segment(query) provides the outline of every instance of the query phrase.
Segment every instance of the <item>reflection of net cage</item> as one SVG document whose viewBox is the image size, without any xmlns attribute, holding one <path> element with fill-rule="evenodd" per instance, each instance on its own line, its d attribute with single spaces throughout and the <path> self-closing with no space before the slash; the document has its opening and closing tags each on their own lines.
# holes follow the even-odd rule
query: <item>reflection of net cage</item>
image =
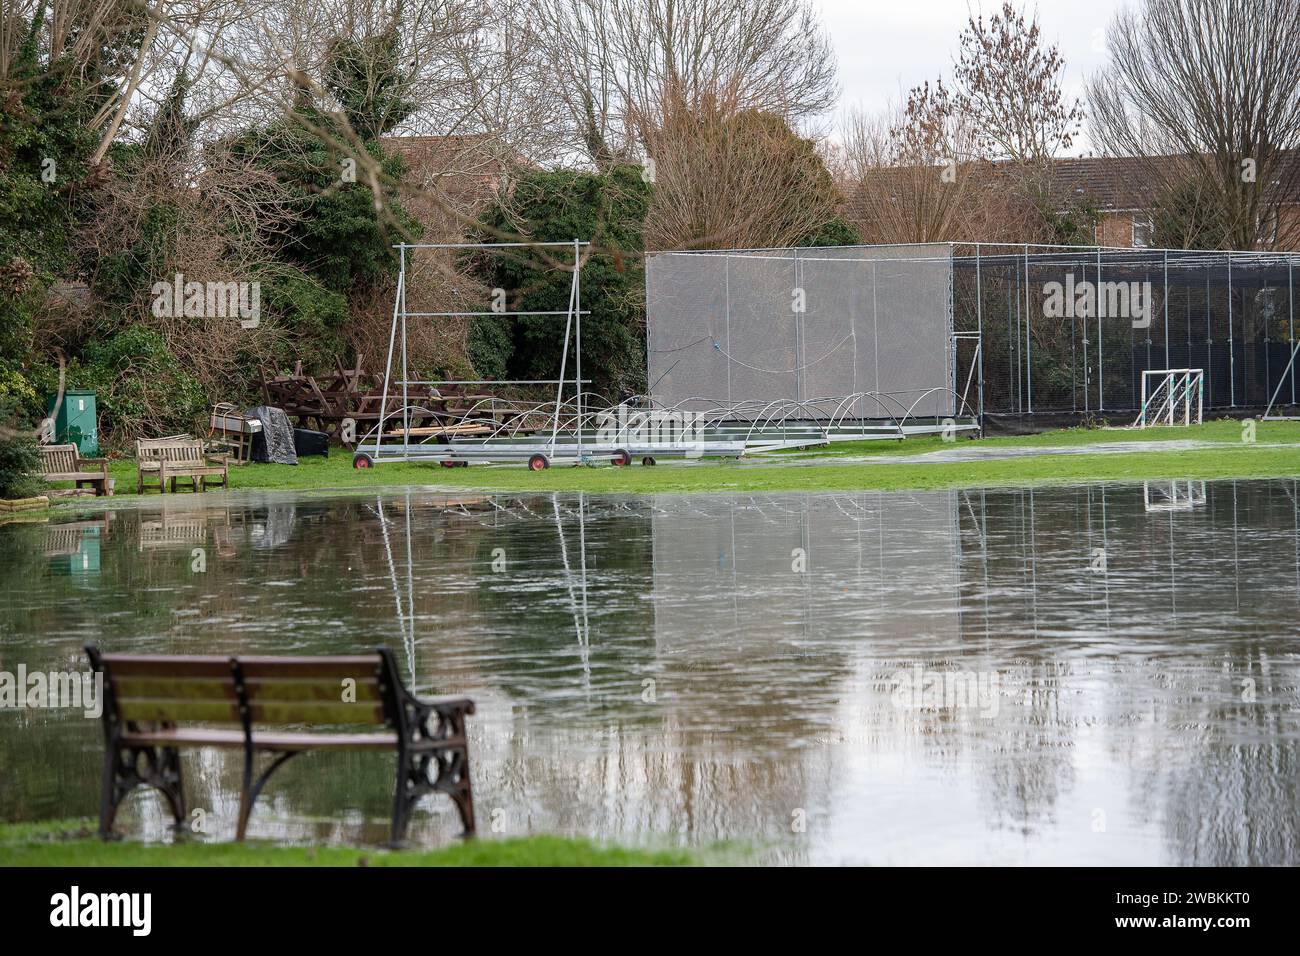
<svg viewBox="0 0 1300 956">
<path fill-rule="evenodd" d="M 1275 391 L 1279 407 L 1298 403 L 1295 369 L 1288 365 L 1296 340 L 1295 280 L 1300 254 L 1276 253 L 960 244 L 954 247 L 954 324 L 958 332 L 978 332 L 983 351 L 984 409 L 993 414 L 1073 413 L 1083 415 L 1139 410 L 1143 372 L 1153 369 L 1203 368 L 1205 405 L 1211 408 L 1264 407 Z M 1062 292 L 1053 310 L 1052 295 Z"/>
<path fill-rule="evenodd" d="M 833 398 L 853 396 L 852 419 L 890 418 L 900 404 L 917 416 L 951 416 L 958 410 L 952 336 L 952 247 L 946 244 L 912 245 L 658 253 L 647 257 L 647 324 L 650 395 L 663 407 L 687 407 L 691 402 L 732 407 L 737 415 L 775 403 L 809 403 L 810 412 L 833 405 Z"/>
</svg>

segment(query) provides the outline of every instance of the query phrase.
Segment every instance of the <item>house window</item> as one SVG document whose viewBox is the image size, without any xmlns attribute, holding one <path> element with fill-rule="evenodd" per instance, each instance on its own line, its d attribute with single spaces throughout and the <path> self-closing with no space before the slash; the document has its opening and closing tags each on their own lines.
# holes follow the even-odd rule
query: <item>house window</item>
<svg viewBox="0 0 1300 956">
<path fill-rule="evenodd" d="M 1154 224 L 1151 218 L 1135 216 L 1132 221 L 1132 245 L 1136 248 L 1150 248 L 1153 241 Z"/>
</svg>

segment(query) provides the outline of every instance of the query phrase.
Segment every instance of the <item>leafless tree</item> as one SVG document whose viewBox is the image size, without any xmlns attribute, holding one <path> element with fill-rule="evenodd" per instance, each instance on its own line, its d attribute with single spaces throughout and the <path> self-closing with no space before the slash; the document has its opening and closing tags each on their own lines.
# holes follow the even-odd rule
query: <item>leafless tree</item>
<svg viewBox="0 0 1300 956">
<path fill-rule="evenodd" d="M 1159 193 L 1175 195 L 1183 184 L 1194 183 L 1206 214 L 1218 221 L 1211 227 L 1198 226 L 1198 235 L 1215 235 L 1236 248 L 1293 247 L 1300 241 L 1300 216 L 1287 216 L 1284 209 L 1300 192 L 1300 0 L 1144 0 L 1140 9 L 1119 13 L 1106 33 L 1111 62 L 1089 85 L 1092 139 L 1108 154 L 1142 158 L 1142 174 Z"/>
<path fill-rule="evenodd" d="M 736 109 L 774 113 L 795 124 L 819 115 L 833 105 L 838 93 L 834 56 L 816 13 L 806 0 L 534 0 L 556 89 L 565 104 L 576 151 L 598 167 L 613 157 L 635 153 L 684 106 L 688 110 L 716 109 L 724 101 Z"/>
<path fill-rule="evenodd" d="M 909 93 L 906 105 L 871 114 L 855 108 L 844 112 L 834 170 L 845 201 L 845 214 L 864 242 L 889 244 L 952 241 L 1034 241 L 1041 218 L 1016 187 L 1019 177 L 1009 168 L 976 158 L 978 133 L 967 114 L 958 108 L 950 92 L 941 84 L 920 86 Z"/>
<path fill-rule="evenodd" d="M 700 248 L 748 248 L 793 245 L 834 218 L 840 201 L 834 183 L 813 143 L 797 136 L 780 116 L 755 110 L 736 110 L 732 104 L 694 104 L 667 108 L 663 121 L 651 132 L 647 145 L 654 157 L 655 188 L 644 226 L 647 249 Z"/>
<path fill-rule="evenodd" d="M 976 135 L 974 144 L 983 158 L 1042 164 L 1072 145 L 1085 115 L 1081 103 L 1066 96 L 1061 85 L 1065 64 L 1057 46 L 1044 44 L 1036 14 L 1028 19 L 1008 1 L 986 23 L 982 15 L 970 16 L 960 39 L 960 54 L 954 66 L 954 106 L 967 117 Z"/>
</svg>

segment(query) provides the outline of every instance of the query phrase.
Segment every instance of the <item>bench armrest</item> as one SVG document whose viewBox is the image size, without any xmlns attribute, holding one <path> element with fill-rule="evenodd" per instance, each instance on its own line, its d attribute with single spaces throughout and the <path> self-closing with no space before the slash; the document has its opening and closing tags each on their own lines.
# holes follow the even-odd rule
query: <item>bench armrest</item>
<svg viewBox="0 0 1300 956">
<path fill-rule="evenodd" d="M 411 695 L 413 700 L 419 704 L 432 709 L 442 711 L 458 711 L 468 714 L 475 714 L 475 703 L 469 698 L 454 695 L 427 697 L 417 697 Z"/>
<path fill-rule="evenodd" d="M 108 463 L 108 459 L 104 458 L 78 458 L 78 464 L 82 466 L 89 465 L 100 467 L 106 467 Z"/>
<path fill-rule="evenodd" d="M 205 459 L 219 465 L 228 465 L 231 456 L 226 453 L 212 454 L 214 453 L 205 453 Z"/>
</svg>

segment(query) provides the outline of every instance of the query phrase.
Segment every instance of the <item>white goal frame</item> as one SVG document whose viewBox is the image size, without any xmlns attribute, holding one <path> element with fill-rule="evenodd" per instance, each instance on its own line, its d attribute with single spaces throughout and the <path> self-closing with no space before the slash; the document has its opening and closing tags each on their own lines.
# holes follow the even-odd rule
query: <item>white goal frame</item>
<svg viewBox="0 0 1300 956">
<path fill-rule="evenodd" d="M 1144 370 L 1142 374 L 1141 409 L 1133 427 L 1165 426 L 1201 424 L 1203 414 L 1204 388 L 1204 369 L 1173 369 Z"/>
</svg>

